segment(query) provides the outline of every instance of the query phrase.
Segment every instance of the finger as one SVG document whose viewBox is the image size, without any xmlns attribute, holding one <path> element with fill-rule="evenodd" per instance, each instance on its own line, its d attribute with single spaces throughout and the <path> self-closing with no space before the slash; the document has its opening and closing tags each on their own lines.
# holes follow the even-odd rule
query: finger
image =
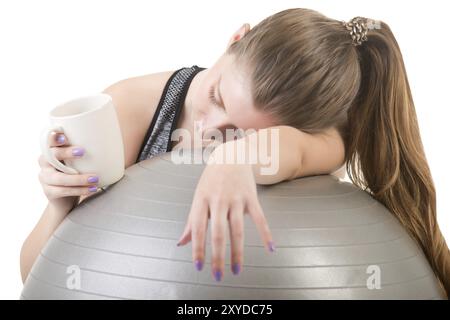
<svg viewBox="0 0 450 320">
<path fill-rule="evenodd" d="M 74 196 L 88 195 L 89 194 L 95 193 L 101 190 L 101 189 L 94 186 L 90 187 L 65 187 L 49 186 L 44 187 L 44 191 L 48 199 L 54 199 L 63 197 Z"/>
<path fill-rule="evenodd" d="M 224 267 L 225 256 L 226 246 L 226 228 L 228 227 L 227 220 L 228 206 L 221 204 L 216 204 L 212 203 L 210 207 L 211 227 L 212 263 L 212 269 L 213 275 L 216 281 L 220 281 L 222 278 Z"/>
<path fill-rule="evenodd" d="M 189 220 L 186 223 L 184 230 L 182 234 L 177 243 L 177 246 L 181 246 L 187 244 L 190 240 L 191 242 L 191 224 Z"/>
<path fill-rule="evenodd" d="M 275 248 L 271 232 L 260 204 L 256 195 L 247 201 L 247 210 L 249 214 L 254 222 L 261 237 L 267 249 L 272 253 L 275 249 Z"/>
<path fill-rule="evenodd" d="M 64 134 L 63 132 L 57 131 L 52 131 L 48 138 L 48 145 L 51 147 L 57 146 L 61 146 L 63 145 L 68 144 L 67 138 Z"/>
<path fill-rule="evenodd" d="M 193 205 L 193 209 L 197 213 L 192 214 L 191 225 L 192 233 L 191 231 L 192 241 L 192 250 L 193 260 L 198 271 L 202 270 L 205 258 L 205 251 L 206 235 L 208 224 L 208 205 L 205 199 L 194 206 Z"/>
<path fill-rule="evenodd" d="M 43 184 L 57 186 L 64 186 L 68 187 L 73 186 L 85 186 L 98 185 L 99 179 L 98 175 L 93 173 L 89 174 L 70 174 L 62 173 L 51 166 L 41 170 L 39 174 L 39 181 Z"/>
<path fill-rule="evenodd" d="M 230 211 L 229 218 L 230 233 L 231 249 L 231 269 L 233 274 L 237 275 L 241 270 L 243 263 L 244 236 L 244 216 L 243 212 L 244 210 L 244 206 L 241 202 L 233 205 Z"/>
<path fill-rule="evenodd" d="M 40 154 L 39 159 L 38 157 L 38 162 L 39 166 L 43 169 L 50 168 L 54 168 L 45 158 L 43 154 Z"/>
<path fill-rule="evenodd" d="M 192 202 L 191 209 L 189 210 L 188 219 L 186 223 L 186 225 L 182 234 L 180 238 L 177 243 L 177 246 L 181 246 L 186 244 L 187 243 L 192 240 L 192 227 L 191 221 L 193 216 L 197 214 L 197 212 L 201 209 L 200 204 L 203 202 L 195 195 L 194 194 L 194 199 Z"/>
<path fill-rule="evenodd" d="M 78 146 L 71 146 L 69 147 L 51 147 L 50 149 L 51 151 L 54 155 L 56 159 L 61 160 L 79 158 L 85 155 L 85 148 Z"/>
</svg>

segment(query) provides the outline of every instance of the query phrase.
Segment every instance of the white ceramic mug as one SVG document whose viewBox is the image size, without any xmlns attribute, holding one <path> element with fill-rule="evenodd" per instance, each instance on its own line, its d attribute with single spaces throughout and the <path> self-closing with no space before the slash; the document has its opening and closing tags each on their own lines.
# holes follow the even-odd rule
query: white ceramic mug
<svg viewBox="0 0 450 320">
<path fill-rule="evenodd" d="M 124 149 L 121 131 L 111 96 L 101 93 L 73 99 L 58 106 L 51 110 L 49 116 L 51 125 L 42 130 L 40 141 L 42 153 L 50 164 L 60 171 L 69 174 L 76 174 L 93 173 L 99 176 L 98 187 L 104 187 L 114 183 L 121 179 L 124 174 Z M 66 159 L 63 163 L 57 160 L 50 148 L 49 143 L 52 131 L 63 132 L 67 138 L 69 145 L 75 145 L 83 147 L 85 151 L 84 155 L 75 159 Z"/>
</svg>

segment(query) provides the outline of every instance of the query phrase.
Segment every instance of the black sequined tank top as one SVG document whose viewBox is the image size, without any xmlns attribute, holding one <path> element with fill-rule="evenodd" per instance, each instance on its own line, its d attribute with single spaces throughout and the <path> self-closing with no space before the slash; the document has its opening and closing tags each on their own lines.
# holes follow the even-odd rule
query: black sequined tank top
<svg viewBox="0 0 450 320">
<path fill-rule="evenodd" d="M 145 137 L 136 162 L 139 162 L 152 157 L 158 154 L 171 151 L 171 137 L 172 133 L 176 128 L 177 124 L 186 96 L 189 87 L 192 80 L 197 73 L 205 69 L 194 65 L 195 66 L 182 68 L 174 72 L 169 79 L 165 86 L 154 116 Z"/>
</svg>

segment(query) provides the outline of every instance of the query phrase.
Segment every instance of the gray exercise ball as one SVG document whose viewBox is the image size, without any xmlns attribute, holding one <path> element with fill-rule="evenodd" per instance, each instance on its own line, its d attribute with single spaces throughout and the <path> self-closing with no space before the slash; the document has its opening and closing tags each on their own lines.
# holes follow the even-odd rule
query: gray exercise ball
<svg viewBox="0 0 450 320">
<path fill-rule="evenodd" d="M 210 261 L 211 253 L 209 227 L 208 231 L 205 266 L 201 272 L 197 271 L 192 261 L 191 243 L 178 248 L 176 244 L 184 228 L 197 182 L 204 168 L 203 164 L 174 164 L 167 153 L 133 165 L 127 169 L 123 178 L 103 191 L 87 199 L 71 212 L 53 234 L 35 262 L 23 288 L 21 299 L 441 299 L 445 297 L 422 251 L 387 209 L 364 191 L 331 175 L 305 177 L 271 186 L 258 186 L 259 199 L 271 229 L 276 249 L 272 254 L 266 250 L 251 218 L 245 214 L 245 235 L 244 264 L 240 275 L 233 275 L 230 269 L 230 250 L 228 238 L 224 275 L 219 283 L 212 277 Z"/>
</svg>

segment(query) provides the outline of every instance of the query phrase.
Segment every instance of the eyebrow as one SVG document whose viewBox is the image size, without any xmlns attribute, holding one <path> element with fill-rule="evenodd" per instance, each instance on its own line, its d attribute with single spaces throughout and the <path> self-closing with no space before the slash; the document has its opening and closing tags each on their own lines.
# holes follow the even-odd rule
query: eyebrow
<svg viewBox="0 0 450 320">
<path fill-rule="evenodd" d="M 222 75 L 220 75 L 217 86 L 218 90 L 219 101 L 217 102 L 224 108 L 225 108 L 221 93 L 220 86 L 221 81 L 222 77 Z"/>
</svg>

